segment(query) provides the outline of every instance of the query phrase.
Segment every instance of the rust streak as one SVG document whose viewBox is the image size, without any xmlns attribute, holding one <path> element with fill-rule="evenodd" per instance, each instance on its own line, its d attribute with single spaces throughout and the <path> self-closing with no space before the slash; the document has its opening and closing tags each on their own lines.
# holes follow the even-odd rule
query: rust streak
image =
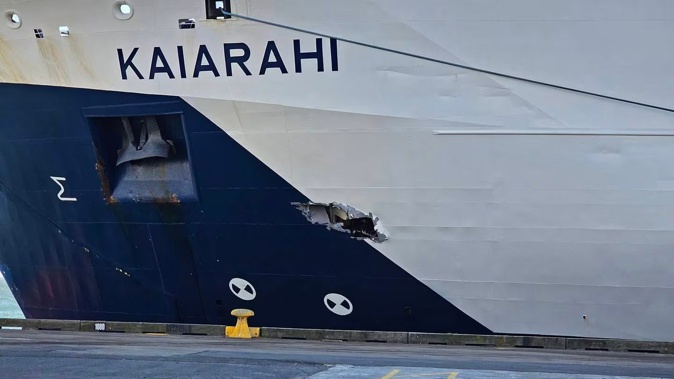
<svg viewBox="0 0 674 379">
<path fill-rule="evenodd" d="M 0 81 L 7 82 L 25 83 L 27 80 L 25 75 L 21 72 L 19 63 L 16 54 L 8 43 L 2 39 L 0 39 Z"/>
<path fill-rule="evenodd" d="M 104 168 L 103 164 L 98 161 L 95 165 L 95 167 L 102 185 L 101 189 L 103 193 L 105 202 L 108 204 L 114 204 L 119 201 L 113 197 L 111 191 L 110 183 Z"/>
<path fill-rule="evenodd" d="M 66 40 L 71 52 L 70 56 L 76 58 L 79 65 L 87 76 L 94 81 L 95 76 L 87 59 L 81 48 L 78 36 L 69 36 Z"/>
<path fill-rule="evenodd" d="M 58 50 L 50 38 L 45 38 L 43 39 L 36 39 L 40 53 L 43 58 L 52 79 L 56 84 L 66 84 L 69 80 L 69 76 L 66 64 L 61 57 Z"/>
</svg>

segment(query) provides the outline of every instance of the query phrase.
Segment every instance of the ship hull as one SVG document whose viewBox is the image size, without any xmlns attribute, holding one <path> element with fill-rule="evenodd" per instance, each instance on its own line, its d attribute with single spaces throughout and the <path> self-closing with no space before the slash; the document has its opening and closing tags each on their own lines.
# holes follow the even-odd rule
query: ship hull
<svg viewBox="0 0 674 379">
<path fill-rule="evenodd" d="M 243 307 L 256 311 L 255 322 L 266 326 L 360 329 L 443 331 L 459 327 L 476 333 L 489 331 L 365 243 L 309 222 L 291 203 L 309 200 L 186 103 L 178 98 L 59 88 L 13 85 L 2 85 L 3 97 L 16 99 L 12 106 L 4 107 L 2 113 L 22 127 L 4 130 L 4 136 L 14 136 L 3 142 L 2 230 L 4 275 L 27 318 L 41 318 L 231 324 L 230 310 Z M 146 201 L 118 192 L 111 192 L 111 188 L 126 185 L 119 177 L 108 177 L 104 146 L 95 144 L 99 119 L 147 113 L 150 108 L 158 115 L 181 115 L 185 139 L 174 138 L 177 151 L 189 145 L 188 160 L 198 197 L 193 198 L 166 183 L 168 196 Z M 346 318 L 330 311 L 324 298 L 331 293 L 343 294 L 349 299 L 352 316 Z M 160 167 L 154 171 L 165 169 L 163 180 L 172 182 L 171 170 Z M 48 119 L 52 136 L 45 135 L 41 124 Z M 250 287 L 233 287 L 232 279 L 246 282 Z M 151 187 L 140 178 L 132 189 Z M 24 112 L 36 104 L 50 104 L 29 113 Z M 62 177 L 63 195 L 53 177 Z M 40 180 L 43 173 L 49 181 Z"/>
<path fill-rule="evenodd" d="M 674 56 L 657 41 L 674 32 L 672 7 L 663 1 L 649 1 L 635 12 L 630 1 L 542 5 L 520 0 L 501 10 L 496 1 L 479 8 L 462 1 L 428 1 L 412 12 L 400 12 L 399 1 L 351 2 L 349 13 L 328 1 L 296 2 L 281 10 L 271 1 L 234 1 L 233 12 L 246 17 L 225 21 L 196 18 L 196 29 L 177 29 L 176 19 L 203 13 L 203 2 L 178 2 L 151 14 L 139 4 L 131 20 L 122 21 L 100 11 L 109 5 L 78 3 L 82 12 L 99 16 L 99 24 L 81 23 L 58 10 L 40 24 L 50 31 L 67 22 L 71 35 L 37 38 L 23 28 L 3 32 L 0 44 L 1 114 L 0 155 L 0 262 L 5 276 L 26 317 L 231 324 L 232 308 L 253 308 L 257 325 L 267 326 L 472 333 L 504 333 L 674 340 L 674 257 L 669 251 L 674 238 L 673 112 L 663 100 L 674 94 L 663 82 Z M 358 215 L 358 233 L 330 219 L 325 210 Z M 31 14 L 32 1 L 17 5 L 17 12 Z M 317 35 L 286 28 L 282 25 L 321 32 Z M 136 124 L 125 134 L 125 118 Z"/>
</svg>

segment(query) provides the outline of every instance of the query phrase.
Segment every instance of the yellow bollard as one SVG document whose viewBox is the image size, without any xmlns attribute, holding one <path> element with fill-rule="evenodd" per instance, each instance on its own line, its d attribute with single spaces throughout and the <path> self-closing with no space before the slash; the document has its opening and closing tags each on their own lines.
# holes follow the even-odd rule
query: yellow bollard
<svg viewBox="0 0 674 379">
<path fill-rule="evenodd" d="M 230 338 L 241 338 L 248 339 L 258 337 L 260 332 L 260 328 L 249 328 L 247 318 L 254 316 L 254 312 L 252 310 L 244 309 L 236 309 L 231 312 L 231 315 L 237 317 L 237 321 L 236 326 L 232 327 L 230 326 L 226 326 L 225 335 Z"/>
</svg>

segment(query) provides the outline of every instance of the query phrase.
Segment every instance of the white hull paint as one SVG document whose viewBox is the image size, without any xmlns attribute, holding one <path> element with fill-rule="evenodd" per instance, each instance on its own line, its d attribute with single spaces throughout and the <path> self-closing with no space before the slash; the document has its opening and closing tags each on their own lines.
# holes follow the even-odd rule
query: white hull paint
<svg viewBox="0 0 674 379">
<path fill-rule="evenodd" d="M 315 202 L 340 202 L 375 213 L 389 232 L 390 240 L 370 245 L 494 332 L 648 339 L 674 341 L 674 121 L 673 113 L 500 77 L 347 43 L 339 42 L 339 71 L 318 72 L 313 61 L 305 61 L 303 74 L 294 73 L 293 40 L 299 38 L 308 51 L 316 37 L 247 20 L 206 21 L 202 1 L 164 0 L 131 2 L 136 11 L 128 22 L 112 17 L 112 1 L 67 0 L 59 1 L 13 1 L 0 6 L 22 15 L 22 28 L 0 30 L 0 81 L 180 96 L 222 128 L 269 167 Z M 668 48 L 674 29 L 674 2 L 653 0 L 573 1 L 465 1 L 429 0 L 419 1 L 233 0 L 235 13 L 438 59 L 664 107 L 670 106 L 674 88 L 668 79 L 674 63 L 674 50 Z M 243 42 L 251 46 L 251 76 L 244 75 L 235 64 L 232 78 L 223 74 L 222 43 Z M 153 48 L 160 46 L 174 72 L 179 72 L 176 45 L 185 48 L 188 78 L 169 79 L 165 74 L 147 80 Z M 257 75 L 266 43 L 275 41 L 290 73 L 271 68 L 264 76 Z M 222 75 L 216 79 L 209 71 L 193 79 L 194 58 L 201 44 L 207 45 Z M 146 79 L 121 79 L 117 48 L 123 49 L 126 56 L 136 47 L 140 48 L 134 62 Z M 197 29 L 178 30 L 178 19 L 194 17 Z M 68 24 L 71 36 L 59 37 L 57 27 Z M 46 38 L 37 40 L 32 29 L 43 28 Z"/>
</svg>

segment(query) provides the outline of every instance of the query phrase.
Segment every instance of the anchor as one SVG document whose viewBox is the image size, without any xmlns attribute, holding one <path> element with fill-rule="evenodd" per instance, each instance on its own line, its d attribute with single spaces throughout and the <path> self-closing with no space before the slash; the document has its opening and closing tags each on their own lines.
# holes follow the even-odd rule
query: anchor
<svg viewBox="0 0 674 379">
<path fill-rule="evenodd" d="M 131 123 L 128 117 L 123 117 L 122 120 L 125 133 L 122 146 L 118 151 L 118 155 L 117 166 L 127 162 L 155 157 L 168 158 L 170 150 L 174 149 L 173 142 L 163 139 L 157 122 L 155 116 L 148 116 L 140 121 L 140 133 L 138 141 L 136 141 Z"/>
</svg>

